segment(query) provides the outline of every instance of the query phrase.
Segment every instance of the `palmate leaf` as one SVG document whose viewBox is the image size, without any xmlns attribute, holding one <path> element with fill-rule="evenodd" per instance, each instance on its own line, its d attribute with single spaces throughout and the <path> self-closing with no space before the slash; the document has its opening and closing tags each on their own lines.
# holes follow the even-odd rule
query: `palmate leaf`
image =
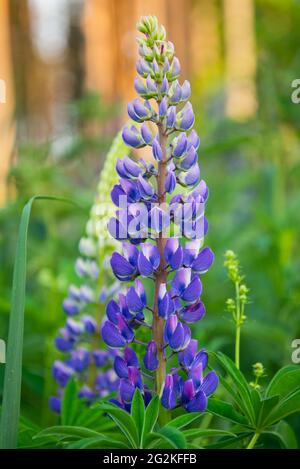
<svg viewBox="0 0 300 469">
<path fill-rule="evenodd" d="M 71 443 L 66 447 L 69 449 L 129 449 L 130 447 L 126 444 L 120 441 L 107 437 L 90 437 L 92 438 L 87 438 Z"/>
<path fill-rule="evenodd" d="M 145 420 L 145 407 L 143 398 L 139 389 L 137 388 L 135 391 L 132 402 L 131 409 L 131 416 L 135 424 L 137 432 L 138 438 L 138 446 L 141 448 L 142 443 L 143 439 Z"/>
<path fill-rule="evenodd" d="M 284 399 L 279 401 L 277 405 L 273 408 L 265 420 L 264 425 L 272 425 L 278 422 L 289 415 L 294 414 L 292 413 L 300 412 L 300 389 L 299 389 Z"/>
<path fill-rule="evenodd" d="M 30 199 L 24 207 L 22 213 L 19 227 L 14 267 L 12 291 L 11 313 L 10 315 L 7 345 L 7 352 L 4 381 L 2 407 L 0 427 L 0 448 L 7 449 L 16 447 L 20 410 L 22 367 L 24 324 L 25 297 L 26 281 L 27 247 L 28 230 L 31 210 L 34 200 L 60 201 L 74 204 L 70 200 L 48 196 L 35 196 Z"/>
<path fill-rule="evenodd" d="M 244 413 L 252 424 L 255 425 L 255 411 L 252 400 L 251 395 L 251 390 L 244 376 L 238 368 L 237 368 L 232 360 L 221 352 L 217 352 L 212 354 L 226 371 L 231 378 L 241 398 L 240 403 L 242 407 Z"/>
<path fill-rule="evenodd" d="M 78 393 L 77 384 L 75 379 L 71 379 L 68 383 L 64 391 L 62 402 L 61 417 L 61 423 L 63 426 L 70 425 L 74 424 L 76 422 L 76 418 L 78 413 L 78 409 L 80 405 L 79 399 L 77 397 Z"/>
<path fill-rule="evenodd" d="M 146 448 L 157 448 L 166 449 L 170 448 L 181 449 L 185 449 L 187 446 L 186 438 L 181 431 L 175 428 L 165 426 L 155 432 L 152 432 L 146 440 Z"/>
<path fill-rule="evenodd" d="M 187 438 L 199 439 L 197 438 L 208 437 L 227 436 L 234 437 L 235 439 L 236 435 L 233 433 L 228 431 L 215 429 L 202 429 L 193 428 L 191 429 L 185 430 L 181 433 Z"/>
<path fill-rule="evenodd" d="M 155 425 L 157 421 L 159 412 L 159 396 L 154 396 L 148 405 L 145 412 L 144 425 L 140 440 L 142 442 L 142 446 L 144 449 L 145 445 L 145 441 L 148 435 L 152 432 Z"/>
<path fill-rule="evenodd" d="M 248 439 L 254 434 L 251 432 L 242 432 L 238 434 L 237 434 L 233 437 L 225 437 L 217 442 L 212 444 L 206 445 L 205 444 L 205 449 L 220 449 L 232 447 L 236 447 L 237 443 L 243 440 Z"/>
<path fill-rule="evenodd" d="M 298 389 L 300 389 L 300 368 L 295 365 L 291 365 L 284 367 L 277 372 L 269 384 L 266 391 L 266 396 L 271 397 L 277 395 L 281 397 L 286 397 Z"/>
<path fill-rule="evenodd" d="M 135 423 L 132 418 L 125 410 L 121 409 L 114 404 L 101 402 L 99 405 L 99 408 L 108 414 L 115 423 L 121 432 L 126 438 L 130 447 L 136 449 L 139 445 L 139 435 Z"/>
<path fill-rule="evenodd" d="M 174 428 L 181 429 L 189 425 L 194 422 L 195 422 L 201 417 L 203 417 L 204 413 L 187 413 L 177 417 L 166 424 L 165 427 L 172 427 Z"/>
<path fill-rule="evenodd" d="M 63 425 L 59 426 L 55 426 L 47 428 L 39 432 L 34 438 L 35 439 L 51 437 L 55 437 L 57 439 L 77 439 L 101 437 L 101 438 L 105 437 L 103 435 L 93 430 L 82 427 L 78 427 L 69 425 Z"/>
<path fill-rule="evenodd" d="M 284 421 L 280 421 L 275 427 L 271 429 L 264 432 L 264 434 L 269 435 L 276 438 L 279 442 L 279 443 L 282 448 L 291 449 L 298 449 L 297 439 L 295 434 L 292 428 L 288 423 Z"/>
<path fill-rule="evenodd" d="M 235 410 L 231 404 L 215 398 L 209 398 L 208 404 L 207 411 L 211 413 L 228 421 L 245 426 L 250 426 L 248 420 L 242 415 Z"/>
<path fill-rule="evenodd" d="M 257 427 L 259 428 L 264 427 L 265 423 L 266 420 L 271 411 L 275 408 L 279 401 L 279 396 L 272 396 L 274 397 L 270 397 L 262 399 L 261 404 L 260 410 L 257 419 Z"/>
</svg>

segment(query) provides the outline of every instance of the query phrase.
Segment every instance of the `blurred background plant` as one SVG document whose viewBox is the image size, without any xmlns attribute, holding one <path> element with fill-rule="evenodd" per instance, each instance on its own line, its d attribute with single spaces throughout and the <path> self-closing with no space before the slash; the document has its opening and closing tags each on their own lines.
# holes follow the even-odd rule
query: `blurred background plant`
<svg viewBox="0 0 300 469">
<path fill-rule="evenodd" d="M 31 195 L 42 194 L 68 197 L 78 202 L 81 208 L 61 204 L 37 205 L 34 209 L 30 227 L 22 400 L 22 413 L 41 425 L 50 424 L 54 418 L 48 410 L 48 379 L 53 358 L 49 353 L 56 332 L 63 320 L 61 305 L 69 284 L 75 280 L 73 269 L 79 239 L 83 233 L 106 151 L 116 130 L 125 122 L 122 103 L 133 96 L 134 63 L 136 58 L 135 25 L 140 14 L 155 14 L 167 28 L 183 67 L 183 77 L 192 80 L 197 129 L 202 139 L 199 154 L 203 176 L 211 189 L 207 210 L 210 227 L 208 243 L 217 255 L 214 267 L 204 279 L 205 302 L 209 313 L 195 332 L 201 345 L 212 351 L 220 350 L 234 358 L 235 331 L 225 306 L 225 300 L 233 295 L 223 264 L 225 250 L 232 249 L 237 253 L 247 277 L 248 296 L 247 317 L 242 329 L 243 353 L 240 358 L 243 371 L 248 370 L 249 381 L 253 380 L 252 363 L 263 362 L 268 377 L 283 365 L 291 363 L 291 341 L 300 336 L 299 306 L 300 302 L 300 209 L 299 106 L 291 102 L 291 84 L 300 70 L 299 40 L 300 4 L 294 0 L 130 0 L 69 0 L 46 2 L 39 0 L 3 0 L 0 4 L 0 78 L 6 81 L 6 104 L 0 104 L 0 136 L 1 140 L 0 191 L 1 207 L 0 338 L 6 339 L 10 300 L 11 280 L 18 221 L 21 209 Z M 300 433 L 300 417 L 293 417 L 294 428 Z M 0 390 L 4 366 L 0 365 Z"/>
</svg>

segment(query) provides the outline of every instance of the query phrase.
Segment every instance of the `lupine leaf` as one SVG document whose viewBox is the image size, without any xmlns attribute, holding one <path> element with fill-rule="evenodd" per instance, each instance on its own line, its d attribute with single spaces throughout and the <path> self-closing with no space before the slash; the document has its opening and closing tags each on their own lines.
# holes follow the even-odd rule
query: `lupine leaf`
<svg viewBox="0 0 300 469">
<path fill-rule="evenodd" d="M 272 396 L 274 397 L 264 398 L 261 402 L 261 406 L 259 414 L 257 420 L 257 427 L 265 426 L 264 425 L 264 423 L 270 413 L 275 407 L 278 404 L 279 400 L 279 396 Z"/>
<path fill-rule="evenodd" d="M 130 447 L 127 445 L 117 440 L 107 438 L 103 437 L 101 438 L 97 437 L 94 437 L 90 438 L 86 438 L 72 443 L 68 445 L 67 449 L 93 449 L 91 448 L 98 449 L 127 449 Z"/>
<path fill-rule="evenodd" d="M 79 405 L 79 401 L 77 396 L 78 392 L 77 388 L 77 384 L 75 380 L 71 379 L 68 383 L 64 391 L 62 402 L 61 417 L 61 424 L 65 426 L 66 425 L 71 425 L 75 423 Z"/>
<path fill-rule="evenodd" d="M 139 437 L 136 426 L 131 416 L 125 411 L 112 404 L 106 403 L 100 403 L 99 407 L 109 415 L 113 420 L 119 428 L 123 434 L 127 437 L 128 442 L 132 448 L 137 448 L 139 444 Z"/>
<path fill-rule="evenodd" d="M 167 427 L 171 427 L 179 429 L 181 429 L 190 424 L 194 422 L 204 415 L 203 413 L 188 413 L 181 415 L 170 421 L 164 426 Z"/>
<path fill-rule="evenodd" d="M 104 436 L 97 432 L 93 430 L 82 427 L 78 427 L 69 425 L 62 425 L 60 426 L 55 426 L 47 428 L 39 432 L 34 438 L 35 439 L 43 438 L 51 436 L 60 437 L 62 438 L 69 437 L 78 439 L 95 437 L 99 437 L 103 438 Z"/>
<path fill-rule="evenodd" d="M 236 434 L 235 437 L 231 437 L 225 438 L 213 444 L 208 445 L 204 445 L 206 449 L 218 449 L 227 448 L 233 445 L 235 445 L 240 441 L 245 439 L 248 438 L 254 434 L 250 432 L 241 432 L 243 433 Z"/>
<path fill-rule="evenodd" d="M 215 415 L 223 418 L 232 422 L 247 426 L 250 426 L 246 418 L 235 410 L 231 404 L 214 398 L 210 398 L 208 404 L 207 411 L 208 411 Z"/>
<path fill-rule="evenodd" d="M 61 201 L 69 203 L 74 203 L 66 199 L 47 196 L 35 196 L 30 199 L 23 208 L 19 227 L 14 267 L 13 276 L 12 292 L 11 311 L 9 323 L 9 328 L 7 344 L 7 352 L 5 370 L 0 428 L 0 448 L 7 449 L 16 447 L 20 410 L 23 344 L 26 277 L 27 251 L 27 243 L 29 222 L 32 205 L 35 200 Z"/>
<path fill-rule="evenodd" d="M 131 407 L 131 416 L 136 426 L 137 431 L 139 438 L 139 445 L 142 444 L 143 439 L 143 435 L 145 420 L 145 408 L 144 401 L 141 394 L 139 389 L 137 388 L 135 391 Z"/>
<path fill-rule="evenodd" d="M 251 397 L 250 389 L 248 384 L 242 373 L 236 367 L 233 361 L 228 357 L 222 353 L 218 352 L 219 353 L 213 354 L 218 360 L 227 372 L 232 379 L 242 399 L 241 403 L 243 404 L 244 413 L 248 416 L 250 421 L 254 424 L 255 420 L 255 414 Z"/>
<path fill-rule="evenodd" d="M 187 438 L 193 437 L 192 438 L 196 439 L 197 438 L 206 437 L 227 436 L 236 437 L 234 433 L 228 431 L 215 429 L 200 429 L 193 428 L 191 429 L 185 430 L 181 433 Z"/>
<path fill-rule="evenodd" d="M 300 368 L 295 365 L 289 365 L 279 370 L 275 375 L 269 384 L 265 395 L 269 397 L 277 395 L 281 397 L 286 397 L 293 392 L 298 389 L 300 389 Z"/>
<path fill-rule="evenodd" d="M 284 421 L 280 421 L 272 430 L 265 431 L 264 434 L 271 435 L 278 439 L 282 447 L 288 449 L 298 449 L 297 439 L 295 434 L 292 428 L 288 423 Z"/>
<path fill-rule="evenodd" d="M 151 433 L 151 438 L 155 438 L 155 437 L 164 441 L 173 448 L 180 449 L 185 449 L 187 445 L 186 440 L 183 434 L 178 429 L 170 427 L 165 426 L 156 432 Z M 163 444 L 158 442 L 160 448 L 167 449 L 167 447 L 163 446 L 160 445 Z M 150 446 L 153 447 L 157 447 L 156 445 L 154 446 Z"/>
<path fill-rule="evenodd" d="M 159 400 L 158 396 L 155 396 L 150 402 L 147 407 L 145 413 L 145 417 L 144 426 L 141 438 L 142 444 L 143 448 L 144 447 L 146 438 L 152 431 L 157 421 L 159 409 Z"/>
<path fill-rule="evenodd" d="M 265 425 L 271 425 L 286 417 L 287 416 L 300 411 L 300 389 L 291 394 L 286 399 L 279 401 L 278 405 L 271 411 L 265 422 Z"/>
</svg>

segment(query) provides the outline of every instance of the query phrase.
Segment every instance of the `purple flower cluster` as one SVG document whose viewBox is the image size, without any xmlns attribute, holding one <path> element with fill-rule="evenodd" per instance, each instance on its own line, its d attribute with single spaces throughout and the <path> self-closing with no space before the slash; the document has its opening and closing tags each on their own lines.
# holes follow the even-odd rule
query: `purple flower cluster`
<svg viewBox="0 0 300 469">
<path fill-rule="evenodd" d="M 74 285 L 70 285 L 68 297 L 63 302 L 63 309 L 67 316 L 64 327 L 60 329 L 55 339 L 56 349 L 63 354 L 63 358 L 55 361 L 52 368 L 53 376 L 58 386 L 57 394 L 49 399 L 50 408 L 55 412 L 60 413 L 63 391 L 70 379 L 75 375 L 81 387 L 78 394 L 78 398 L 85 398 L 88 404 L 97 397 L 104 396 L 118 388 L 119 382 L 117 375 L 111 368 L 113 361 L 117 354 L 115 350 L 99 348 L 101 339 L 100 334 L 102 314 L 96 319 L 95 311 L 101 311 L 105 300 L 113 296 L 119 287 L 119 282 L 114 282 L 110 288 L 102 287 L 99 292 L 99 272 L 95 246 L 91 238 L 82 238 L 79 244 L 79 248 L 81 255 L 76 261 L 75 268 L 77 275 L 85 281 L 78 287 Z"/>
<path fill-rule="evenodd" d="M 136 161 L 127 156 L 117 162 L 116 167 L 120 179 L 111 192 L 112 200 L 117 207 L 116 217 L 109 220 L 108 229 L 113 237 L 122 241 L 122 253 L 114 252 L 111 258 L 111 267 L 116 278 L 122 282 L 130 282 L 129 288 L 119 296 L 119 301 L 110 300 L 106 309 L 107 320 L 102 327 L 102 338 L 110 348 L 124 349 L 123 357 L 115 357 L 114 368 L 119 380 L 117 404 L 129 410 L 135 388 L 141 389 L 146 405 L 154 391 L 161 396 L 162 405 L 168 409 L 181 405 L 188 411 L 205 411 L 207 404 L 207 398 L 216 390 L 218 379 L 214 371 L 204 374 L 208 356 L 204 350 L 197 351 L 197 341 L 192 339 L 189 324 L 202 320 L 206 308 L 201 300 L 202 286 L 201 277 L 212 265 L 214 256 L 209 247 L 202 248 L 204 235 L 208 231 L 203 209 L 208 196 L 207 186 L 200 176 L 197 152 L 201 140 L 193 129 L 194 119 L 192 105 L 188 100 L 191 92 L 189 82 L 179 83 L 180 66 L 179 61 L 174 55 L 174 46 L 166 40 L 164 28 L 159 26 L 155 17 L 142 18 L 138 26 L 144 37 L 139 40 L 139 59 L 137 63 L 138 77 L 135 81 L 135 88 L 142 99 L 134 99 L 128 106 L 128 113 L 135 124 L 123 130 L 123 140 L 131 148 L 151 147 L 153 162 L 140 159 Z M 141 277 L 152 280 L 154 284 L 153 302 L 145 291 L 148 280 L 141 282 Z M 134 350 L 137 346 L 145 348 L 143 360 L 141 364 Z M 175 354 L 178 359 L 178 368 L 168 370 Z M 145 328 L 151 337 L 144 342 L 137 338 L 138 333 L 145 338 Z M 179 193 L 178 186 L 185 187 L 185 193 Z"/>
</svg>

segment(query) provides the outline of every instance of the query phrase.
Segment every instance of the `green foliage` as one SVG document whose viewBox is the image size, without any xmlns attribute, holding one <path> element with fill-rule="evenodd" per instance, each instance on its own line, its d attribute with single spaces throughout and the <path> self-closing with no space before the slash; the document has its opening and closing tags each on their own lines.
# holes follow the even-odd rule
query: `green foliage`
<svg viewBox="0 0 300 469">
<path fill-rule="evenodd" d="M 293 431 L 283 419 L 290 415 L 300 411 L 300 369 L 296 366 L 287 366 L 278 371 L 269 384 L 266 390 L 261 394 L 256 390 L 250 387 L 242 374 L 231 360 L 223 354 L 219 352 L 211 355 L 226 373 L 227 379 L 221 376 L 221 382 L 226 390 L 234 405 L 227 402 L 212 398 L 209 402 L 208 411 L 221 418 L 237 425 L 234 432 L 237 436 L 244 435 L 243 439 L 248 447 L 253 447 L 252 443 L 256 443 L 259 438 L 263 439 L 265 435 L 274 435 L 280 440 L 282 445 L 286 441 L 293 441 L 293 448 L 297 442 Z"/>
<path fill-rule="evenodd" d="M 21 386 L 23 345 L 24 321 L 25 300 L 27 257 L 27 239 L 30 216 L 32 205 L 35 200 L 71 202 L 63 199 L 47 196 L 36 196 L 31 198 L 25 206 L 22 212 L 19 230 L 14 269 L 12 292 L 12 306 L 10 320 L 7 351 L 7 358 L 5 368 L 5 373 L 0 430 L 0 448 L 12 448 L 16 447 L 20 408 Z"/>
</svg>

